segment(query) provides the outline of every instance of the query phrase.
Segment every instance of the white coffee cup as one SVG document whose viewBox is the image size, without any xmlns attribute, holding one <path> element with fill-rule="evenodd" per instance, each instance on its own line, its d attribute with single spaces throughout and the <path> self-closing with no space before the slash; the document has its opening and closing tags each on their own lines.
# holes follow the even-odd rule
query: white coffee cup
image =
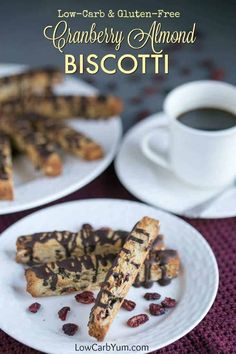
<svg viewBox="0 0 236 354">
<path fill-rule="evenodd" d="M 227 83 L 208 80 L 202 80 L 188 83 L 178 87 L 169 93 L 164 102 L 164 111 L 168 117 L 168 123 L 154 127 L 144 136 L 141 142 L 141 148 L 144 155 L 150 160 L 156 164 L 172 171 L 178 177 L 184 181 L 198 187 L 208 188 L 211 187 L 223 187 L 233 182 L 236 177 L 236 126 L 226 129 L 214 131 L 199 130 L 185 125 L 176 118 L 186 112 L 200 108 L 217 108 L 227 111 L 236 115 L 236 87 Z M 163 129 L 168 130 L 169 136 L 169 146 L 166 157 L 162 154 L 151 147 L 150 142 L 152 138 L 158 139 Z"/>
</svg>

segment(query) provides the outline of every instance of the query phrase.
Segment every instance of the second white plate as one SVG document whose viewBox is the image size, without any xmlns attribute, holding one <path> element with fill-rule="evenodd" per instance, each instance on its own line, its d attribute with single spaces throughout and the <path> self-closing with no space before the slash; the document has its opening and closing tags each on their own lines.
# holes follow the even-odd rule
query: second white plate
<svg viewBox="0 0 236 354">
<path fill-rule="evenodd" d="M 192 227 L 181 219 L 141 203 L 127 201 L 104 199 L 94 199 L 60 204 L 34 213 L 20 220 L 5 231 L 0 238 L 0 257 L 1 261 L 0 274 L 1 283 L 0 300 L 0 326 L 4 331 L 17 340 L 29 346 L 47 353 L 58 354 L 75 354 L 75 346 L 88 346 L 87 353 L 97 353 L 99 344 L 103 345 L 111 343 L 117 346 L 112 352 L 117 354 L 127 353 L 127 350 L 119 351 L 122 345 L 128 345 L 131 353 L 141 353 L 154 351 L 175 341 L 193 329 L 203 318 L 207 313 L 215 298 L 218 286 L 218 270 L 215 258 L 211 249 L 202 236 Z M 145 215 L 159 219 L 161 223 L 161 231 L 165 236 L 165 242 L 168 247 L 178 250 L 181 259 L 182 269 L 178 278 L 174 279 L 170 285 L 163 287 L 155 283 L 150 291 L 156 291 L 162 295 L 162 299 L 166 296 L 174 297 L 178 303 L 176 307 L 163 316 L 155 317 L 149 315 L 150 319 L 147 323 L 137 328 L 129 328 L 125 322 L 134 315 L 141 313 L 148 313 L 149 303 L 143 297 L 147 290 L 143 288 L 131 288 L 127 298 L 136 302 L 136 308 L 132 313 L 121 309 L 114 321 L 104 342 L 98 343 L 88 335 L 87 323 L 91 306 L 79 304 L 74 300 L 74 295 L 40 298 L 32 298 L 25 290 L 24 267 L 14 261 L 16 239 L 19 235 L 48 230 L 68 230 L 77 231 L 85 221 L 91 223 L 94 227 L 109 226 L 115 229 L 130 230 L 137 221 Z M 78 323 L 80 330 L 72 337 L 65 336 L 61 328 L 64 322 L 58 319 L 57 312 L 63 306 L 71 306 L 71 311 L 66 322 Z M 27 311 L 27 307 L 37 300 L 42 306 L 38 314 L 32 314 Z M 146 346 L 139 350 L 135 350 L 135 345 Z M 103 348 L 100 352 L 104 354 L 111 352 Z"/>
</svg>

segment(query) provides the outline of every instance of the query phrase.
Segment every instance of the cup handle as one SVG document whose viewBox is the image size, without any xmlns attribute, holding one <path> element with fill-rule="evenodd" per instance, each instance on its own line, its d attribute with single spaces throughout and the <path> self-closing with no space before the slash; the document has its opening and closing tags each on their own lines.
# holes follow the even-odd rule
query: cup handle
<svg viewBox="0 0 236 354">
<path fill-rule="evenodd" d="M 153 130 L 155 129 L 159 131 L 161 130 L 164 131 L 168 131 L 168 123 L 164 123 L 162 124 L 161 124 L 156 127 L 152 128 L 152 131 L 150 131 L 142 138 L 141 143 L 141 149 L 143 153 L 149 160 L 162 167 L 169 170 L 171 169 L 169 158 L 164 156 L 160 153 L 156 151 L 152 151 L 154 150 L 150 147 L 150 141 L 151 137 L 155 134 L 156 136 L 157 132 Z"/>
</svg>

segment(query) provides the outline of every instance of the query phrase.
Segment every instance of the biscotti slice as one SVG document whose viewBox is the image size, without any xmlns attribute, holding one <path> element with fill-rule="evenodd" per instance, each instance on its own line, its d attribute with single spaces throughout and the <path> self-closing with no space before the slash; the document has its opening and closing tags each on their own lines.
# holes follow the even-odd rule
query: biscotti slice
<svg viewBox="0 0 236 354">
<path fill-rule="evenodd" d="M 111 267 L 116 256 L 115 254 L 107 254 L 105 255 L 88 255 L 76 258 L 76 257 L 66 259 L 62 261 L 54 262 L 30 268 L 26 270 L 25 274 L 27 285 L 27 290 L 33 297 L 62 295 L 76 291 L 91 290 L 98 290 L 105 278 L 108 271 Z M 136 279 L 133 285 L 137 287 L 142 286 L 148 288 L 156 281 L 161 282 L 166 279 L 168 272 L 168 280 L 169 282 L 178 275 L 180 264 L 179 256 L 175 250 L 165 250 L 163 251 L 152 251 L 150 256 L 149 263 L 142 266 Z"/>
<path fill-rule="evenodd" d="M 72 128 L 63 122 L 58 120 L 48 118 L 48 117 L 33 114 L 28 116 L 33 123 L 36 129 L 46 135 L 49 140 L 58 144 L 62 148 L 66 151 L 74 155 L 86 160 L 96 160 L 102 158 L 104 154 L 102 147 L 100 145 L 84 134 Z"/>
<path fill-rule="evenodd" d="M 130 233 L 123 247 L 118 254 L 106 276 L 99 292 L 94 306 L 91 311 L 88 325 L 89 329 L 89 334 L 101 342 L 104 339 L 115 317 L 121 306 L 124 299 L 127 294 L 129 289 L 134 282 L 143 264 L 154 241 L 157 237 L 159 233 L 159 221 L 148 217 L 143 217 L 134 227 Z"/>
<path fill-rule="evenodd" d="M 111 96 L 59 96 L 55 95 L 35 96 L 37 95 L 26 98 L 28 99 L 23 98 L 6 102 L 1 105 L 0 111 L 3 114 L 16 114 L 37 113 L 55 119 L 79 118 L 99 120 L 100 119 L 107 119 L 115 115 L 119 115 L 123 109 L 123 105 L 121 99 Z"/>
<path fill-rule="evenodd" d="M 61 72 L 56 68 L 44 67 L 46 68 L 41 68 L 31 69 L 17 74 L 0 77 L 0 102 L 8 101 L 17 99 L 23 96 L 28 96 L 33 94 L 38 95 L 45 95 L 52 86 L 57 83 L 61 82 L 63 77 Z"/>
<path fill-rule="evenodd" d="M 7 135 L 1 132 L 0 133 L 0 200 L 13 200 L 14 193 L 13 192 L 13 174 L 12 159 L 10 141 Z"/>
<path fill-rule="evenodd" d="M 26 154 L 32 162 L 37 169 L 41 169 L 44 174 L 48 176 L 56 176 L 61 174 L 62 170 L 62 162 L 55 145 L 51 142 L 49 142 L 45 136 L 40 132 L 36 132 L 33 127 L 32 123 L 28 120 L 21 117 L 10 117 L 4 116 L 0 118 L 0 128 L 6 132 L 10 136 L 14 142 L 18 150 Z"/>
<path fill-rule="evenodd" d="M 95 229 L 89 224 L 84 224 L 79 232 L 62 231 L 44 232 L 23 236 L 17 238 L 16 246 L 17 250 L 16 257 L 16 262 L 30 265 L 34 265 L 51 262 L 55 262 L 73 256 L 78 257 L 89 254 L 117 254 L 118 252 L 124 244 L 129 232 L 118 230 L 115 231 L 110 228 L 106 227 Z M 165 248 L 163 236 L 159 234 L 153 245 L 153 249 L 157 250 L 161 250 Z"/>
</svg>

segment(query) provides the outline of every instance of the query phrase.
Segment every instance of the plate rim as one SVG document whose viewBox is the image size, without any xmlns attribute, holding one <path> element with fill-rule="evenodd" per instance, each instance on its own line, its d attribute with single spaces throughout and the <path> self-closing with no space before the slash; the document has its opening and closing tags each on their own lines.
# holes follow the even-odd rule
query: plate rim
<svg viewBox="0 0 236 354">
<path fill-rule="evenodd" d="M 190 215 L 178 212 L 174 209 L 170 208 L 166 209 L 162 206 L 153 203 L 148 200 L 143 198 L 143 196 L 140 196 L 139 192 L 127 183 L 123 176 L 119 167 L 118 167 L 120 159 L 120 152 L 123 146 L 131 135 L 134 133 L 135 129 L 137 129 L 158 117 L 163 119 L 164 118 L 166 119 L 167 117 L 164 111 L 159 111 L 148 116 L 143 120 L 137 123 L 130 128 L 124 135 L 114 161 L 114 166 L 116 174 L 119 180 L 124 187 L 134 196 L 140 201 L 147 204 L 166 212 L 172 213 L 179 216 L 191 218 L 196 219 L 196 218 L 207 219 L 212 219 L 231 218 L 236 216 L 236 211 L 231 213 L 226 213 L 225 215 L 221 213 L 217 213 L 213 215 L 209 214 L 205 212 L 200 216 Z M 161 124 L 161 122 L 158 123 Z M 217 195 L 217 190 L 216 193 Z"/>
<path fill-rule="evenodd" d="M 194 321 L 192 325 L 188 327 L 180 334 L 158 346 L 154 347 L 149 347 L 149 352 L 157 350 L 165 347 L 175 342 L 184 336 L 195 328 L 203 319 L 207 314 L 213 305 L 216 297 L 219 285 L 219 271 L 217 261 L 213 251 L 207 240 L 203 236 L 201 233 L 190 224 L 178 216 L 172 214 L 166 211 L 160 210 L 157 208 L 138 201 L 133 201 L 125 199 L 101 198 L 89 198 L 85 199 L 65 202 L 50 206 L 43 209 L 38 210 L 24 217 L 17 221 L 7 228 L 2 232 L 1 236 L 8 232 L 11 231 L 11 228 L 16 227 L 18 223 L 24 222 L 28 218 L 32 217 L 32 215 L 44 213 L 49 209 L 63 208 L 64 206 L 69 207 L 70 204 L 90 203 L 103 202 L 127 203 L 130 203 L 138 206 L 139 205 L 154 209 L 157 213 L 160 212 L 176 220 L 195 233 L 194 237 L 195 236 L 205 245 L 203 246 L 207 248 L 211 255 L 211 259 L 214 270 L 215 280 L 214 285 L 214 289 L 212 289 L 212 294 L 208 304 L 205 309 L 199 317 Z M 30 347 L 37 350 L 42 351 L 42 349 L 37 345 L 33 345 L 27 340 L 22 341 L 20 336 L 15 337 L 11 330 L 5 329 L 1 323 L 1 329 L 7 334 L 13 338 L 21 343 Z M 54 351 L 46 352 L 44 353 L 53 354 L 58 354 Z M 145 351 L 133 352 L 143 354 L 148 353 Z M 0 238 L 0 244 L 1 242 L 1 237 Z M 106 343 L 111 343 L 112 341 Z"/>
</svg>

